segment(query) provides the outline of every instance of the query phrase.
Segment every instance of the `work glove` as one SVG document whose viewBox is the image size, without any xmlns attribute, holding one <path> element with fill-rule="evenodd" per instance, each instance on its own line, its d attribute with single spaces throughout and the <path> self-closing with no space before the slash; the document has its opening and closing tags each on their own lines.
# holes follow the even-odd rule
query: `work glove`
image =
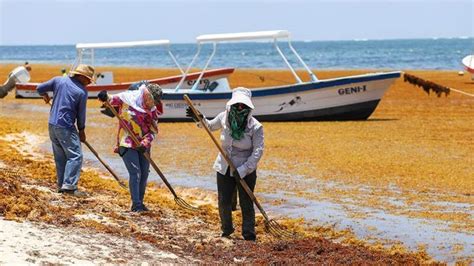
<svg viewBox="0 0 474 266">
<path fill-rule="evenodd" d="M 200 113 L 198 114 L 199 118 L 198 120 L 198 118 L 192 110 L 191 107 L 188 106 L 186 109 L 186 117 L 188 117 L 192 118 L 195 122 L 199 122 L 201 118 L 202 119 L 203 119 L 203 115 Z"/>
<path fill-rule="evenodd" d="M 136 82 L 134 83 L 129 86 L 127 90 L 138 90 L 141 85 L 147 85 L 150 83 L 146 80 L 142 80 L 138 82 Z"/>
<path fill-rule="evenodd" d="M 106 90 L 101 90 L 103 91 L 100 91 L 98 95 L 98 99 L 103 102 L 107 101 L 108 99 L 108 95 Z"/>
<path fill-rule="evenodd" d="M 41 95 L 46 104 L 48 104 L 49 103 L 51 99 L 47 93 Z"/>
<path fill-rule="evenodd" d="M 113 118 L 114 117 L 115 117 L 114 113 L 107 107 L 105 105 L 105 104 L 101 106 L 101 110 L 100 112 L 105 115 Z M 117 106 L 112 107 L 115 109 L 118 114 L 119 111 L 119 107 Z"/>
<path fill-rule="evenodd" d="M 238 179 L 244 178 L 243 176 L 242 178 L 237 170 L 235 170 L 232 172 L 232 176 L 235 177 L 240 178 Z"/>
<path fill-rule="evenodd" d="M 146 147 L 150 147 L 150 141 L 147 139 L 145 137 L 135 149 L 139 152 L 143 154 L 148 150 Z"/>
<path fill-rule="evenodd" d="M 144 154 L 147 150 L 145 146 L 141 145 L 139 146 L 138 146 L 134 149 L 136 150 L 142 154 Z"/>
</svg>

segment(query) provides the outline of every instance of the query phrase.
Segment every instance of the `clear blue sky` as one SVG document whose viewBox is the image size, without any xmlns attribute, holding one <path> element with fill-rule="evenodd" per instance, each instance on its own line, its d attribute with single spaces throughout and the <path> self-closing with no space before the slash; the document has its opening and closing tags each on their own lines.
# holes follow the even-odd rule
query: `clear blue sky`
<svg viewBox="0 0 474 266">
<path fill-rule="evenodd" d="M 335 40 L 368 39 L 420 38 L 473 36 L 474 20 L 474 0 L 391 0 L 347 0 L 343 1 L 299 0 L 274 1 L 266 0 L 245 1 L 215 0 L 177 0 L 173 1 L 151 0 L 126 1 L 93 0 L 0 0 L 0 45 L 35 44 L 74 44 L 80 42 L 100 42 L 163 39 L 169 39 L 173 42 L 194 42 L 194 38 L 199 34 L 285 29 L 289 29 L 294 40 Z"/>
</svg>

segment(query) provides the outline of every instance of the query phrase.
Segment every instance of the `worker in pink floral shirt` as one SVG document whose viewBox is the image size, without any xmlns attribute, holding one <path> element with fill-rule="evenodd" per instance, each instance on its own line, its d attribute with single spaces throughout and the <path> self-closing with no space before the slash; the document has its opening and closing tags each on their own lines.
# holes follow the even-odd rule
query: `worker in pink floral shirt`
<svg viewBox="0 0 474 266">
<path fill-rule="evenodd" d="M 162 91 L 159 85 L 155 84 L 142 84 L 138 90 L 127 91 L 114 95 L 108 96 L 106 91 L 101 91 L 98 96 L 99 100 L 104 102 L 108 100 L 111 106 L 118 107 L 118 112 L 120 116 L 124 121 L 128 128 L 132 130 L 141 143 L 137 146 L 124 128 L 119 124 L 117 139 L 117 146 L 115 150 L 122 158 L 129 173 L 129 186 L 132 203 L 131 212 L 138 212 L 149 211 L 143 202 L 149 171 L 149 162 L 144 155 L 145 152 L 150 152 L 151 144 L 155 137 L 158 131 L 157 123 L 158 119 L 158 115 L 162 115 L 162 109 L 155 106 L 161 106 Z"/>
</svg>

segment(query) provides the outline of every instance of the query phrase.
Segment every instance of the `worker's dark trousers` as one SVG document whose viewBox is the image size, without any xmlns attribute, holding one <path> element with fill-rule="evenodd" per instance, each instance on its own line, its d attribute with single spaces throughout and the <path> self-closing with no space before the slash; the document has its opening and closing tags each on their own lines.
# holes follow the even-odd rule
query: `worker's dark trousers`
<svg viewBox="0 0 474 266">
<path fill-rule="evenodd" d="M 241 186 L 239 181 L 238 185 L 234 177 L 230 176 L 229 169 L 228 169 L 225 176 L 217 172 L 218 200 L 219 213 L 221 222 L 221 229 L 224 235 L 228 235 L 232 234 L 234 230 L 232 220 L 232 196 L 236 186 L 238 187 L 239 201 L 242 212 L 243 221 L 242 224 L 242 234 L 245 240 L 256 240 L 255 227 L 255 212 L 253 202 L 251 199 Z M 245 177 L 244 180 L 253 192 L 256 182 L 257 176 L 255 171 Z"/>
</svg>

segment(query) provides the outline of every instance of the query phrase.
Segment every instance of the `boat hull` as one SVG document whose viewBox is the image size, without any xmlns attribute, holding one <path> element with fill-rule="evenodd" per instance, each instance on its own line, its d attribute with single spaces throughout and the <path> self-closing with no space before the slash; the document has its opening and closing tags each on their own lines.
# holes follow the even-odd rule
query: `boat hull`
<svg viewBox="0 0 474 266">
<path fill-rule="evenodd" d="M 377 106 L 380 100 L 373 100 L 373 101 L 351 104 L 327 108 L 296 112 L 293 112 L 282 115 L 256 115 L 256 118 L 260 121 L 272 121 L 276 122 L 291 121 L 338 121 L 361 120 L 366 120 L 373 113 Z"/>
<path fill-rule="evenodd" d="M 227 79 L 229 75 L 233 73 L 234 69 L 232 68 L 224 68 L 220 69 L 217 69 L 205 71 L 198 87 L 198 91 L 207 92 L 225 90 L 229 90 L 229 85 Z M 106 89 L 111 94 L 113 94 L 125 91 L 134 82 L 123 82 L 125 83 L 101 84 L 96 84 L 87 86 L 88 94 L 88 98 L 96 98 L 99 92 Z M 16 98 L 42 98 L 36 91 L 36 88 L 40 83 L 20 83 L 16 85 Z M 159 84 L 162 88 L 167 89 L 174 90 L 181 79 L 183 77 L 179 75 L 177 76 L 173 76 L 148 80 L 151 83 Z M 184 89 L 190 89 L 198 77 L 200 72 L 188 74 L 181 87 Z M 52 96 L 51 92 L 50 96 Z"/>
<path fill-rule="evenodd" d="M 388 72 L 386 73 L 375 73 L 306 83 L 269 88 L 252 89 L 252 98 L 255 108 L 253 115 L 261 121 L 291 121 L 362 120 L 367 119 L 374 111 L 385 92 L 394 81 L 400 77 L 400 72 Z M 219 112 L 223 111 L 226 103 L 231 97 L 231 92 L 223 93 L 203 93 L 187 91 L 187 93 L 201 112 L 209 118 L 215 117 Z M 186 104 L 183 99 L 184 92 L 165 91 L 163 100 L 164 108 L 164 114 L 160 119 L 164 121 L 190 121 L 185 115 Z"/>
</svg>

